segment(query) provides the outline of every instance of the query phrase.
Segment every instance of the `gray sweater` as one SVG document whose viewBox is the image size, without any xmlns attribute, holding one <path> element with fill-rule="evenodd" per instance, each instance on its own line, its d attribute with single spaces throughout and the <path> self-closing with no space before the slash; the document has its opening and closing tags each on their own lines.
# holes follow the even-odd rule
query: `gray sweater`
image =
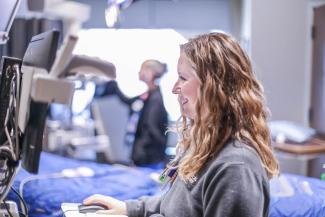
<svg viewBox="0 0 325 217">
<path fill-rule="evenodd" d="M 128 216 L 131 217 L 268 217 L 268 212 L 270 199 L 269 196 L 269 182 L 265 170 L 261 164 L 260 158 L 254 150 L 246 145 L 238 142 L 229 142 L 215 158 L 209 161 L 203 169 L 199 173 L 195 182 L 191 184 L 183 182 L 178 176 L 170 189 L 166 193 L 161 196 L 151 196 L 143 197 L 138 200 L 126 200 Z"/>
</svg>

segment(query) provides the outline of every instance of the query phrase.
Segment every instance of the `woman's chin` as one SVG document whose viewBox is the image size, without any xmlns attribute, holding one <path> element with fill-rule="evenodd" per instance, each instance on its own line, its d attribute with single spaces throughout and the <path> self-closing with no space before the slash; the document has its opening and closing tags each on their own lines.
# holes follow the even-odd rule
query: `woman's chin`
<svg viewBox="0 0 325 217">
<path fill-rule="evenodd" d="M 190 113 L 191 112 L 189 112 L 186 110 L 182 108 L 181 112 L 182 116 L 186 117 L 187 118 L 192 119 L 192 117 Z"/>
</svg>

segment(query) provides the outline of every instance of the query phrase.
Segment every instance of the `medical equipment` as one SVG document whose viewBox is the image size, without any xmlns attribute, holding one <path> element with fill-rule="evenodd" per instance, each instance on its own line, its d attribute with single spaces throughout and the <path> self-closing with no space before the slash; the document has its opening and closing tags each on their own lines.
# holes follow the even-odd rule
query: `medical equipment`
<svg viewBox="0 0 325 217">
<path fill-rule="evenodd" d="M 82 75 L 82 79 L 88 79 L 89 74 L 109 77 L 110 79 L 115 78 L 115 66 L 109 62 L 95 58 L 85 56 L 73 55 L 72 52 L 77 41 L 77 37 L 69 35 L 57 53 L 59 31 L 52 30 L 33 37 L 27 49 L 22 62 L 21 69 L 19 63 L 12 67 L 15 73 L 12 77 L 13 82 L 11 82 L 13 86 L 10 90 L 9 96 L 9 111 L 5 117 L 5 123 L 11 123 L 11 131 L 7 130 L 9 125 L 5 124 L 4 127 L 6 133 L 5 142 L 1 147 L 1 153 L 8 153 L 10 158 L 7 157 L 2 160 L 2 167 L 9 171 L 2 174 L 3 188 L 0 189 L 0 201 L 4 200 L 12 184 L 20 160 L 22 161 L 22 165 L 28 172 L 37 173 L 39 165 L 39 159 L 42 148 L 43 133 L 48 105 L 53 102 L 58 103 L 67 104 L 71 103 L 74 90 L 74 82 L 65 77 Z M 4 105 L 8 104 L 4 101 Z"/>
<path fill-rule="evenodd" d="M 58 52 L 57 56 L 51 68 L 47 67 L 39 68 L 41 64 L 37 63 L 32 64 L 29 62 L 28 66 L 23 64 L 22 70 L 23 74 L 22 85 L 22 93 L 19 108 L 19 127 L 24 136 L 22 160 L 24 168 L 30 172 L 37 174 L 40 154 L 42 147 L 42 139 L 45 121 L 45 115 L 48 104 L 54 102 L 64 104 L 70 104 L 71 102 L 74 90 L 74 83 L 64 78 L 66 77 L 79 74 L 86 75 L 90 74 L 103 75 L 111 78 L 115 78 L 115 66 L 111 63 L 95 58 L 77 55 L 73 55 L 72 52 L 77 41 L 77 37 L 69 35 Z M 40 55 L 48 55 L 44 45 L 36 48 L 37 51 L 43 53 Z M 24 58 L 34 57 L 37 52 L 34 52 L 25 54 Z M 32 109 L 33 104 L 39 105 L 36 109 Z M 51 72 L 47 73 L 48 69 Z M 41 37 L 39 35 L 34 37 Z"/>
</svg>

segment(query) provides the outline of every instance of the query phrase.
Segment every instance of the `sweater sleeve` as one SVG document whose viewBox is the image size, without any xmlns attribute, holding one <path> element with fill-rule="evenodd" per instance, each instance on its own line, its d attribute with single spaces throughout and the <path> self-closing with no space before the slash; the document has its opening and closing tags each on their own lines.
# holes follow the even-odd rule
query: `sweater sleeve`
<svg viewBox="0 0 325 217">
<path fill-rule="evenodd" d="M 263 180 L 259 174 L 257 174 L 250 168 L 244 164 L 240 163 L 232 163 L 227 165 L 223 165 L 221 169 L 207 177 L 205 181 L 203 192 L 203 203 L 204 217 L 257 217 L 268 216 L 263 210 L 263 206 L 266 202 L 264 199 L 265 188 L 264 190 Z"/>
<path fill-rule="evenodd" d="M 114 80 L 110 80 L 112 81 L 105 82 L 104 84 L 98 85 L 96 87 L 94 96 L 95 98 L 99 98 L 113 95 L 118 96 L 121 101 L 126 104 L 130 106 L 135 100 L 134 98 L 130 98 L 124 95 L 124 94 L 120 89 L 116 81 Z"/>
<path fill-rule="evenodd" d="M 158 196 L 144 196 L 137 200 L 129 200 L 125 201 L 126 203 L 127 209 L 127 213 L 128 217 L 154 217 L 152 216 L 159 217 L 164 217 L 160 214 L 158 214 L 160 211 L 161 195 L 156 195 Z"/>
</svg>

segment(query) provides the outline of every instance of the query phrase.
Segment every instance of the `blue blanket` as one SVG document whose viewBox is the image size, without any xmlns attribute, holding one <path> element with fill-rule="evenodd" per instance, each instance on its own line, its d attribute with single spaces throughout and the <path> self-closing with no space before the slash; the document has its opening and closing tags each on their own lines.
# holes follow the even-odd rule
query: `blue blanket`
<svg viewBox="0 0 325 217">
<path fill-rule="evenodd" d="M 153 172 L 160 172 L 159 170 L 147 168 L 132 168 L 74 160 L 47 153 L 42 153 L 40 167 L 39 175 L 32 178 L 38 178 L 25 183 L 23 190 L 23 196 L 29 208 L 29 215 L 32 217 L 50 217 L 62 216 L 62 212 L 60 206 L 62 202 L 73 202 L 80 203 L 85 198 L 93 194 L 98 193 L 115 197 L 121 200 L 136 198 L 145 195 L 153 195 L 160 192 L 159 186 L 148 176 Z M 269 217 L 325 217 L 325 182 L 317 179 L 289 174 L 282 174 L 279 178 L 275 178 L 270 181 L 271 200 Z M 92 177 L 58 178 L 49 178 L 55 174 L 60 173 L 63 169 L 70 168 L 76 168 L 80 167 L 88 167 L 96 173 Z M 14 184 L 14 188 L 18 190 L 21 182 L 26 180 L 32 176 L 22 169 L 16 178 Z M 16 196 L 11 191 L 8 198 L 12 200 L 18 201 Z"/>
<path fill-rule="evenodd" d="M 271 196 L 271 200 L 269 217 L 325 217 L 325 182 L 317 179 L 301 176 L 290 174 L 282 174 L 279 178 L 275 178 L 271 180 L 270 184 Z"/>
<path fill-rule="evenodd" d="M 93 194 L 98 193 L 112 196 L 122 200 L 134 198 L 137 198 L 143 195 L 151 195 L 156 194 L 159 190 L 158 185 L 148 176 L 153 172 L 158 171 L 150 168 L 132 168 L 121 166 L 102 164 L 65 158 L 48 153 L 43 152 L 41 156 L 39 174 L 32 177 L 25 170 L 21 169 L 18 174 L 13 185 L 17 191 L 21 182 L 31 178 L 34 180 L 27 181 L 23 188 L 23 196 L 29 208 L 29 214 L 31 217 L 62 216 L 60 205 L 64 202 L 72 202 L 81 203 L 83 199 Z M 54 177 L 64 169 L 69 168 L 78 168 L 85 167 L 89 168 L 95 172 L 94 176 L 90 177 L 76 177 L 72 178 Z M 12 192 L 8 195 L 8 199 L 18 201 L 16 196 Z"/>
</svg>

